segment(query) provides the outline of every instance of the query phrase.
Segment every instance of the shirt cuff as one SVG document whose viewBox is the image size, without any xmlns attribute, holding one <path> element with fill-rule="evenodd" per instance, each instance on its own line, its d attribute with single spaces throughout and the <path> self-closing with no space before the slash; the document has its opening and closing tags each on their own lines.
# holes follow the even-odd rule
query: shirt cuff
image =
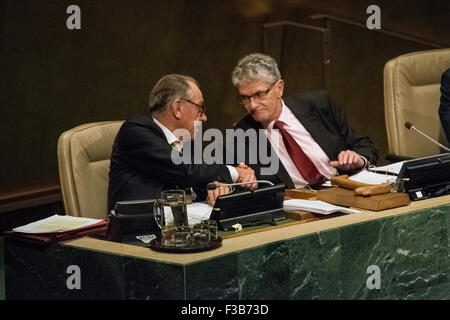
<svg viewBox="0 0 450 320">
<path fill-rule="evenodd" d="M 366 169 L 370 166 L 370 163 L 368 159 L 364 156 L 360 155 L 360 157 L 363 159 L 364 165 L 360 168 L 355 169 L 347 171 L 348 173 L 355 174 L 360 172 Z"/>
<path fill-rule="evenodd" d="M 231 179 L 232 177 L 232 182 L 235 183 L 238 181 L 239 175 L 237 169 L 232 166 L 228 165 L 227 166 L 227 167 L 230 173 Z"/>
<path fill-rule="evenodd" d="M 368 159 L 364 156 L 360 156 L 363 160 L 364 161 L 364 165 L 358 170 L 356 171 L 358 172 L 362 171 L 366 169 L 368 169 L 368 168 L 370 165 L 370 163 Z"/>
</svg>

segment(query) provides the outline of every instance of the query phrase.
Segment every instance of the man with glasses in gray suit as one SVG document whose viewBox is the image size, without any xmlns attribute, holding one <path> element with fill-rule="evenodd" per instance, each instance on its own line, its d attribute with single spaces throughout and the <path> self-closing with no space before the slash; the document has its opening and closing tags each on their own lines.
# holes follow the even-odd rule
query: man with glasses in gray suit
<svg viewBox="0 0 450 320">
<path fill-rule="evenodd" d="M 232 82 L 238 92 L 238 100 L 248 114 L 236 124 L 235 128 L 246 130 L 265 130 L 264 139 L 267 138 L 268 144 L 255 143 L 246 145 L 246 160 L 250 154 L 261 154 L 257 147 L 264 145 L 268 145 L 272 152 L 276 152 L 280 162 L 277 171 L 270 174 L 261 175 L 261 168 L 268 168 L 261 162 L 255 164 L 244 162 L 253 168 L 258 179 L 270 180 L 275 183 L 284 183 L 287 188 L 298 188 L 307 185 L 319 185 L 334 175 L 348 173 L 355 173 L 375 163 L 378 156 L 377 151 L 369 138 L 357 134 L 350 127 L 344 114 L 329 97 L 325 91 L 315 91 L 303 95 L 299 94 L 289 97 L 283 97 L 284 83 L 274 59 L 267 55 L 258 53 L 248 55 L 240 59 L 232 74 Z"/>
</svg>

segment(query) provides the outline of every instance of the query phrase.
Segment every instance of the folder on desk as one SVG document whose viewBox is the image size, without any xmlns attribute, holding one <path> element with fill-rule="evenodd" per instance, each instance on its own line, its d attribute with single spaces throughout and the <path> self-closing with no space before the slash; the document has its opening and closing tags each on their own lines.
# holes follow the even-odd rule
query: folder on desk
<svg viewBox="0 0 450 320">
<path fill-rule="evenodd" d="M 13 230 L 3 232 L 7 237 L 28 242 L 45 245 L 58 242 L 72 239 L 84 236 L 91 236 L 95 235 L 103 237 L 106 236 L 108 222 L 104 220 L 98 219 L 79 218 L 75 217 L 54 215 L 45 219 L 40 220 L 21 227 L 14 228 Z"/>
</svg>

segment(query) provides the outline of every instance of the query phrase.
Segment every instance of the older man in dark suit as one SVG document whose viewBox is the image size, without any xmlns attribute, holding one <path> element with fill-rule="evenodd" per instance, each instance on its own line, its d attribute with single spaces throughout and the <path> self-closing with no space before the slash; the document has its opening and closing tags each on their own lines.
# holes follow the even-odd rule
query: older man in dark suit
<svg viewBox="0 0 450 320">
<path fill-rule="evenodd" d="M 194 126 L 196 121 L 207 121 L 203 98 L 198 83 L 192 77 L 175 74 L 169 74 L 160 79 L 150 93 L 149 102 L 149 115 L 143 116 L 136 116 L 124 122 L 117 135 L 112 149 L 109 179 L 108 204 L 110 210 L 117 201 L 159 198 L 162 190 L 179 188 L 186 189 L 193 188 L 201 200 L 206 198 L 211 205 L 219 195 L 227 193 L 229 188 L 218 188 L 214 190 L 206 190 L 206 185 L 211 182 L 219 183 L 246 182 L 253 182 L 255 178 L 253 170 L 242 164 L 235 167 L 218 164 L 212 164 L 178 163 L 174 160 L 174 156 L 182 153 L 183 144 L 194 138 Z M 184 133 L 181 137 L 178 133 Z"/>
<path fill-rule="evenodd" d="M 237 88 L 239 100 L 249 114 L 234 126 L 243 130 L 256 129 L 265 130 L 271 152 L 275 152 L 278 157 L 280 164 L 276 172 L 262 174 L 263 164 L 259 161 L 255 163 L 248 163 L 255 171 L 256 176 L 260 179 L 270 180 L 275 183 L 283 183 L 289 188 L 295 188 L 320 184 L 338 173 L 355 173 L 365 168 L 371 163 L 375 163 L 378 156 L 377 151 L 369 138 L 356 134 L 350 127 L 344 114 L 328 96 L 325 91 L 317 91 L 306 94 L 283 98 L 284 83 L 274 59 L 266 55 L 257 53 L 248 55 L 240 59 L 232 74 L 233 85 Z M 258 142 L 247 146 L 247 159 L 249 154 L 261 154 L 258 146 L 265 145 Z"/>
<path fill-rule="evenodd" d="M 447 138 L 447 140 L 450 144 L 450 68 L 443 72 L 441 79 L 441 94 L 439 110 L 439 116 Z"/>
</svg>

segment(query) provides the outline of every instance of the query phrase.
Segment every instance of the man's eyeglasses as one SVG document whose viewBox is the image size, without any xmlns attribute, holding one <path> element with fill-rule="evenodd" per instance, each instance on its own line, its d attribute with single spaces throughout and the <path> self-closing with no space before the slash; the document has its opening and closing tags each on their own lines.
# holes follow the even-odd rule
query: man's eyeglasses
<svg viewBox="0 0 450 320">
<path fill-rule="evenodd" d="M 263 99 L 270 91 L 278 81 L 277 79 L 275 82 L 273 82 L 267 90 L 255 92 L 254 94 L 248 96 L 246 95 L 238 95 L 237 97 L 240 103 L 240 104 L 244 105 L 244 106 L 249 104 L 252 97 L 253 98 L 259 100 Z"/>
<path fill-rule="evenodd" d="M 188 99 L 182 98 L 181 99 L 198 107 L 200 111 L 200 116 L 204 116 L 202 115 L 206 113 L 206 105 L 204 104 L 198 104 Z"/>
</svg>

